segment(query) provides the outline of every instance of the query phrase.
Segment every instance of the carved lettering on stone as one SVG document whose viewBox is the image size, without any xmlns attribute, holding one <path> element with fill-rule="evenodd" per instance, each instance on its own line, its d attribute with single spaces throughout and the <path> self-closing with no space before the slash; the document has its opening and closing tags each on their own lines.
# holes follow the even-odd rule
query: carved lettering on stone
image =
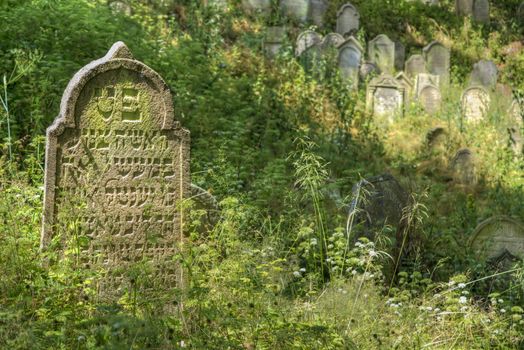
<svg viewBox="0 0 524 350">
<path fill-rule="evenodd" d="M 442 97 L 440 91 L 438 87 L 434 85 L 425 85 L 421 90 L 418 98 L 420 103 L 423 107 L 426 112 L 430 115 L 434 115 L 440 110 L 442 101 Z"/>
<path fill-rule="evenodd" d="M 486 117 L 490 107 L 491 98 L 488 91 L 481 87 L 477 86 L 468 88 L 462 95 L 462 109 L 464 118 L 466 122 L 478 122 Z"/>
<path fill-rule="evenodd" d="M 487 260 L 499 260 L 508 254 L 517 259 L 524 259 L 524 226 L 519 222 L 511 218 L 504 216 L 495 216 L 483 222 L 477 227 L 472 235 L 471 244 L 472 248 L 479 258 L 481 257 Z"/>
<path fill-rule="evenodd" d="M 390 74 L 394 73 L 395 55 L 395 43 L 389 39 L 385 34 L 379 35 L 368 44 L 368 57 L 371 62 L 375 63 L 381 72 L 381 73 Z"/>
<path fill-rule="evenodd" d="M 425 73 L 426 73 L 425 60 L 423 56 L 419 54 L 414 54 L 416 55 L 413 55 L 406 61 L 405 66 L 405 71 L 407 75 L 411 78 L 416 78 L 418 74 Z"/>
<path fill-rule="evenodd" d="M 41 239 L 41 248 L 48 248 L 52 240 L 58 239 L 63 253 L 77 248 L 81 263 L 106 275 L 99 282 L 99 295 L 119 295 L 129 286 L 124 273 L 133 263 L 148 259 L 153 263 L 162 284 L 175 286 L 182 284 L 182 269 L 173 259 L 182 244 L 185 214 L 180 205 L 188 195 L 190 187 L 189 160 L 189 132 L 181 127 L 174 117 L 171 93 L 160 76 L 142 63 L 134 59 L 125 45 L 120 42 L 114 45 L 106 56 L 87 65 L 74 76 L 63 95 L 60 114 L 47 131 L 43 229 Z M 77 229 L 71 230 L 72 222 Z"/>
<path fill-rule="evenodd" d="M 359 42 L 353 37 L 351 37 L 339 46 L 339 52 L 338 63 L 342 79 L 350 84 L 354 88 L 358 88 L 359 74 L 360 64 L 362 59 L 362 55 L 363 49 Z"/>
<path fill-rule="evenodd" d="M 450 72 L 450 50 L 440 43 L 435 41 L 428 45 L 423 49 L 423 53 L 426 61 L 426 66 L 428 73 L 440 76 L 440 87 L 446 86 L 449 84 Z"/>
<path fill-rule="evenodd" d="M 336 32 L 344 36 L 352 35 L 359 30 L 360 26 L 360 15 L 356 7 L 349 3 L 347 3 L 340 8 L 337 14 L 337 26 Z"/>
<path fill-rule="evenodd" d="M 404 87 L 396 79 L 389 75 L 381 75 L 371 80 L 367 89 L 366 103 L 367 109 L 376 117 L 382 119 L 387 123 L 392 123 L 397 116 L 401 116 L 403 114 L 405 99 L 406 101 L 406 92 Z"/>
</svg>

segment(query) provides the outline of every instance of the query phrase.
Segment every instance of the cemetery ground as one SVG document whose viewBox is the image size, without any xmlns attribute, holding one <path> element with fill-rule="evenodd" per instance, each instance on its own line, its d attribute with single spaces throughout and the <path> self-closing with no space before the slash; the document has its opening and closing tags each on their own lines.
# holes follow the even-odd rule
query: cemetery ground
<svg viewBox="0 0 524 350">
<path fill-rule="evenodd" d="M 524 345 L 524 234 L 524 162 L 520 108 L 524 94 L 523 7 L 520 0 L 491 1 L 487 19 L 485 1 L 478 19 L 457 15 L 454 0 L 440 0 L 436 6 L 420 1 L 353 0 L 323 2 L 324 18 L 314 17 L 315 26 L 292 17 L 292 2 L 246 1 L 174 1 L 0 0 L 0 349 L 522 349 Z M 320 60 L 321 74 L 295 55 L 294 40 L 308 28 L 326 35 L 337 30 L 337 13 L 353 16 L 338 26 L 354 35 L 339 47 L 361 66 L 369 43 L 385 42 L 389 59 L 379 63 L 398 74 L 402 69 L 390 49 L 398 41 L 419 61 L 436 40 L 451 53 L 444 86 L 425 73 L 430 93 L 419 100 L 402 94 L 402 114 L 388 109 L 385 116 L 368 107 L 377 103 L 372 77 L 346 82 L 356 74 L 354 65 L 341 66 L 347 76 L 328 57 Z M 135 127 L 144 120 L 153 135 L 166 138 L 165 148 L 141 148 L 130 138 L 137 153 L 112 154 L 117 167 L 89 168 L 85 181 L 69 188 L 69 196 L 43 208 L 49 197 L 49 156 L 58 145 L 72 154 L 56 152 L 59 166 L 67 158 L 75 170 L 86 169 L 111 146 L 96 136 L 103 127 L 94 110 L 108 121 L 117 114 Z M 148 189 L 152 204 L 140 211 L 140 225 L 166 210 L 175 215 L 159 231 L 169 234 L 183 232 L 170 251 L 151 226 L 124 226 L 129 212 L 93 205 L 93 186 L 120 170 L 129 173 L 128 165 L 162 165 L 162 180 L 154 176 L 114 188 L 134 193 L 126 201 L 140 201 L 135 187 L 161 188 L 184 199 L 159 203 L 158 193 Z M 132 256 L 122 248 L 113 266 L 99 264 L 92 249 L 93 236 L 82 217 L 97 207 L 109 218 L 103 228 L 142 232 L 166 263 L 176 267 L 176 278 L 158 267 L 155 253 Z M 46 130 L 60 113 L 69 128 L 63 138 Z M 95 144 L 93 153 L 75 153 L 85 139 Z M 164 180 L 175 177 L 178 188 L 170 192 Z M 499 76 L 483 75 L 494 61 Z M 104 285 L 113 272 L 123 279 Z M 409 87 L 387 77 L 397 90 Z M 53 189 L 68 183 L 62 173 Z M 274 40 L 266 40 L 266 28 L 273 28 Z M 113 67 L 123 74 L 104 76 Z"/>
</svg>

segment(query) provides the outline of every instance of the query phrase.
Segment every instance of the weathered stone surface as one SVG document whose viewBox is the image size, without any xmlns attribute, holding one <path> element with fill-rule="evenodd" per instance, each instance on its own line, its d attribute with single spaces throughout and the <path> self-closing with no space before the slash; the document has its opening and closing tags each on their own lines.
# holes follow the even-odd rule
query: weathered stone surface
<svg viewBox="0 0 524 350">
<path fill-rule="evenodd" d="M 412 80 L 403 72 L 399 72 L 395 77 L 398 83 L 402 85 L 405 91 L 405 95 L 406 99 L 404 102 L 405 104 L 410 102 L 411 101 L 412 93 L 414 88 L 414 84 Z"/>
<path fill-rule="evenodd" d="M 280 0 L 280 7 L 282 14 L 286 17 L 298 22 L 303 23 L 307 22 L 310 10 L 310 0 Z"/>
<path fill-rule="evenodd" d="M 476 168 L 476 159 L 473 152 L 466 148 L 458 151 L 454 157 L 451 162 L 451 167 L 453 178 L 455 184 L 464 186 L 468 187 L 476 185 L 478 180 Z"/>
<path fill-rule="evenodd" d="M 372 240 L 374 239 L 373 235 L 385 225 L 396 227 L 402 222 L 404 208 L 409 205 L 409 195 L 396 179 L 390 174 L 381 175 L 362 180 L 353 186 L 352 193 L 352 200 L 349 213 L 355 217 L 354 224 L 362 224 L 365 228 L 370 229 L 368 238 Z"/>
<path fill-rule="evenodd" d="M 120 13 L 128 16 L 132 15 L 132 7 L 128 4 L 122 1 L 113 1 L 109 3 L 109 6 L 113 12 L 114 13 Z"/>
<path fill-rule="evenodd" d="M 190 192 L 189 151 L 189 133 L 175 120 L 171 94 L 168 87 L 156 72 L 133 58 L 126 46 L 120 42 L 114 45 L 106 56 L 87 65 L 73 77 L 63 95 L 60 114 L 47 130 L 43 228 L 41 239 L 42 248 L 48 247 L 51 241 L 59 241 L 63 254 L 77 248 L 82 264 L 105 274 L 98 287 L 100 295 L 120 295 L 130 286 L 125 273 L 135 262 L 149 261 L 157 272 L 154 278 L 165 286 L 182 284 L 182 270 L 173 259 L 183 238 L 185 212 L 180 206 Z M 73 222 L 76 229 L 70 229 Z"/>
<path fill-rule="evenodd" d="M 509 146 L 513 152 L 517 157 L 522 155 L 524 150 L 524 139 L 522 133 L 522 128 L 517 125 L 513 125 L 507 128 L 509 139 Z"/>
<path fill-rule="evenodd" d="M 360 66 L 362 59 L 363 48 L 360 44 L 355 38 L 351 36 L 343 44 L 339 46 L 339 50 L 338 63 L 342 79 L 354 88 L 358 88 L 359 76 L 359 72 Z"/>
<path fill-rule="evenodd" d="M 445 147 L 446 139 L 446 129 L 442 127 L 435 127 L 428 132 L 426 136 L 426 143 L 429 148 L 434 151 L 440 152 L 441 150 L 442 152 Z"/>
<path fill-rule="evenodd" d="M 440 110 L 442 101 L 442 97 L 440 91 L 438 87 L 434 85 L 425 85 L 421 90 L 418 98 L 425 111 L 430 115 L 434 115 Z"/>
<path fill-rule="evenodd" d="M 271 0 L 242 0 L 242 7 L 244 11 L 250 14 L 258 14 L 269 15 L 271 12 Z"/>
<path fill-rule="evenodd" d="M 517 259 L 524 259 L 524 226 L 519 222 L 511 218 L 503 216 L 497 216 L 488 219 L 480 224 L 473 233 L 471 241 L 471 247 L 477 256 L 486 260 L 496 260 L 505 259 L 507 254 Z"/>
<path fill-rule="evenodd" d="M 194 184 L 191 184 L 191 199 L 194 204 L 193 208 L 199 217 L 199 225 L 195 229 L 199 232 L 204 233 L 208 232 L 213 229 L 217 222 L 218 222 L 220 209 L 217 201 L 215 197 L 209 192 L 198 186 Z"/>
<path fill-rule="evenodd" d="M 395 41 L 395 57 L 394 66 L 397 71 L 402 71 L 404 67 L 405 63 L 405 58 L 406 52 L 405 47 L 401 42 L 397 41 Z"/>
<path fill-rule="evenodd" d="M 344 36 L 351 35 L 358 31 L 360 27 L 360 15 L 358 11 L 354 5 L 347 3 L 340 8 L 337 14 L 337 25 L 336 32 Z"/>
<path fill-rule="evenodd" d="M 263 48 L 265 55 L 270 58 L 274 58 L 278 55 L 282 48 L 287 38 L 287 32 L 285 27 L 277 26 L 273 27 L 269 27 L 266 29 L 266 33 L 264 41 Z"/>
<path fill-rule="evenodd" d="M 310 5 L 310 18 L 313 24 L 314 24 L 320 28 L 324 27 L 324 17 L 326 12 L 328 8 L 328 1 L 326 0 L 311 0 Z"/>
<path fill-rule="evenodd" d="M 474 20 L 481 23 L 489 23 L 490 19 L 490 9 L 489 0 L 474 0 L 473 5 L 472 13 L 473 17 Z"/>
<path fill-rule="evenodd" d="M 418 76 L 417 75 L 422 73 L 426 73 L 425 60 L 423 56 L 419 54 L 417 54 L 410 56 L 410 58 L 406 61 L 405 66 L 405 72 L 410 78 L 414 79 Z"/>
<path fill-rule="evenodd" d="M 426 61 L 426 66 L 428 73 L 440 76 L 440 87 L 446 86 L 449 84 L 450 74 L 450 50 L 440 43 L 435 41 L 428 45 L 423 49 L 423 53 Z"/>
<path fill-rule="evenodd" d="M 474 86 L 476 87 L 471 87 L 464 91 L 462 98 L 462 109 L 464 118 L 466 122 L 476 122 L 480 121 L 485 118 L 489 110 L 490 106 L 491 98 L 488 91 L 486 91 L 483 87 L 479 86 Z"/>
<path fill-rule="evenodd" d="M 493 61 L 485 60 L 481 60 L 475 64 L 472 72 L 470 78 L 470 86 L 480 85 L 488 89 L 493 89 L 496 87 L 498 78 L 498 69 Z"/>
<path fill-rule="evenodd" d="M 423 88 L 428 85 L 436 86 L 438 87 L 439 86 L 440 78 L 438 75 L 434 75 L 426 73 L 421 73 L 417 75 L 415 83 L 415 96 L 418 98 L 420 95 Z"/>
<path fill-rule="evenodd" d="M 456 11 L 458 15 L 467 16 L 472 15 L 473 11 L 473 1 L 475 0 L 455 0 L 455 5 Z"/>
<path fill-rule="evenodd" d="M 359 74 L 360 79 L 364 80 L 364 81 L 370 78 L 374 77 L 379 74 L 379 70 L 377 66 L 374 63 L 370 62 L 363 62 L 361 65 L 360 69 Z"/>
<path fill-rule="evenodd" d="M 296 41 L 295 56 L 301 56 L 305 51 L 314 46 L 321 44 L 322 40 L 322 36 L 319 34 L 311 30 L 306 30 L 308 31 L 303 32 L 298 36 Z"/>
<path fill-rule="evenodd" d="M 387 74 L 391 74 L 394 72 L 395 60 L 395 43 L 389 39 L 385 34 L 381 34 L 368 43 L 368 57 L 371 62 L 375 63 L 382 73 Z"/>
<path fill-rule="evenodd" d="M 371 80 L 371 81 L 368 85 L 367 91 L 366 102 L 367 110 L 371 112 L 374 116 L 384 120 L 385 122 L 390 123 L 394 121 L 395 117 L 403 114 L 405 99 L 406 101 L 406 92 L 404 87 L 396 79 L 389 75 L 381 75 Z"/>
</svg>

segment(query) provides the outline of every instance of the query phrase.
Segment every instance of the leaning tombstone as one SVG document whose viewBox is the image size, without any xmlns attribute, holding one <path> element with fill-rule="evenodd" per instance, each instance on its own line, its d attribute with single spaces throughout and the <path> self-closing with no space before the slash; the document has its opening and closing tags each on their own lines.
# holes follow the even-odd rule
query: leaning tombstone
<svg viewBox="0 0 524 350">
<path fill-rule="evenodd" d="M 473 19 L 478 22 L 481 23 L 489 23 L 490 19 L 490 9 L 489 0 L 474 0 L 473 5 L 472 11 Z"/>
<path fill-rule="evenodd" d="M 380 71 L 385 74 L 391 74 L 394 72 L 395 60 L 395 43 L 388 38 L 385 34 L 381 34 L 372 40 L 368 45 L 368 57 L 372 62 L 376 64 Z"/>
<path fill-rule="evenodd" d="M 473 14 L 473 1 L 475 0 L 455 0 L 455 6 L 457 14 L 463 16 L 468 16 Z"/>
<path fill-rule="evenodd" d="M 328 8 L 328 1 L 326 0 L 311 0 L 310 5 L 310 18 L 314 25 L 315 25 L 321 29 L 324 25 L 324 17 L 326 12 Z"/>
<path fill-rule="evenodd" d="M 218 203 L 215 197 L 208 191 L 194 184 L 191 184 L 191 199 L 193 203 L 192 212 L 197 216 L 196 221 L 192 226 L 195 231 L 201 233 L 205 233 L 211 231 L 218 221 L 220 212 Z"/>
<path fill-rule="evenodd" d="M 305 51 L 314 46 L 319 45 L 322 41 L 322 36 L 319 34 L 311 30 L 306 30 L 308 31 L 303 32 L 297 37 L 295 51 L 295 56 L 298 57 L 302 55 Z"/>
<path fill-rule="evenodd" d="M 75 251 L 82 266 L 103 276 L 95 281 L 101 299 L 113 300 L 136 288 L 128 273 L 138 263 L 146 264 L 155 271 L 148 279 L 148 287 L 182 287 L 182 268 L 174 260 L 183 241 L 186 215 L 182 204 L 190 191 L 189 152 L 190 143 L 189 134 L 175 118 L 170 90 L 160 76 L 149 67 L 134 59 L 130 51 L 122 42 L 117 42 L 103 58 L 92 62 L 76 73 L 64 92 L 59 115 L 47 130 L 44 195 L 44 208 L 41 247 L 59 249 L 63 258 Z"/>
<path fill-rule="evenodd" d="M 309 13 L 310 1 L 308 0 L 280 0 L 280 9 L 283 16 L 300 23 L 304 23 L 307 22 Z"/>
<path fill-rule="evenodd" d="M 420 103 L 426 112 L 430 115 L 434 115 L 439 112 L 441 107 L 442 101 L 442 97 L 438 86 L 428 84 L 421 88 L 418 98 Z"/>
<path fill-rule="evenodd" d="M 466 122 L 478 122 L 482 120 L 486 117 L 490 107 L 491 98 L 489 92 L 481 86 L 475 86 L 469 88 L 465 90 L 462 96 L 462 110 L 463 116 Z"/>
<path fill-rule="evenodd" d="M 379 69 L 374 63 L 366 61 L 361 64 L 361 66 L 359 72 L 359 76 L 361 80 L 365 81 L 374 77 L 378 75 L 379 73 Z"/>
<path fill-rule="evenodd" d="M 341 7 L 337 13 L 337 19 L 336 32 L 344 36 L 354 35 L 360 28 L 360 15 L 356 7 L 349 3 L 347 3 Z"/>
<path fill-rule="evenodd" d="M 267 28 L 263 45 L 263 50 L 266 56 L 271 59 L 277 57 L 281 50 L 287 38 L 287 33 L 285 27 L 276 26 Z"/>
<path fill-rule="evenodd" d="M 451 168 L 453 180 L 454 184 L 462 186 L 467 187 L 475 186 L 478 182 L 476 166 L 476 159 L 473 152 L 469 149 L 465 148 L 458 151 L 454 157 L 451 162 Z"/>
<path fill-rule="evenodd" d="M 406 100 L 406 92 L 404 86 L 397 81 L 396 79 L 389 75 L 380 75 L 369 82 L 366 97 L 366 109 L 375 117 L 377 117 L 382 120 L 387 124 L 391 123 L 399 116 L 403 116 L 404 104 Z"/>
<path fill-rule="evenodd" d="M 404 69 L 405 61 L 405 56 L 406 52 L 405 47 L 401 42 L 395 40 L 394 45 L 395 49 L 395 53 L 394 66 L 397 71 L 401 71 Z"/>
<path fill-rule="evenodd" d="M 524 226 L 516 220 L 505 216 L 495 216 L 484 221 L 475 229 L 470 243 L 474 253 L 479 259 L 493 263 L 499 264 L 504 260 L 516 261 L 524 259 Z"/>
<path fill-rule="evenodd" d="M 338 65 L 342 79 L 350 85 L 354 89 L 358 87 L 359 77 L 359 71 L 362 58 L 363 48 L 357 40 L 352 36 L 339 46 Z"/>
<path fill-rule="evenodd" d="M 475 65 L 472 72 L 470 76 L 470 81 L 469 85 L 472 86 L 480 85 L 487 89 L 493 90 L 497 86 L 498 74 L 498 69 L 493 61 L 486 60 L 482 60 L 474 64 Z"/>
<path fill-rule="evenodd" d="M 440 76 L 440 88 L 448 86 L 450 77 L 450 50 L 436 40 L 428 45 L 423 49 L 423 53 L 426 61 L 426 66 L 428 73 Z"/>
<path fill-rule="evenodd" d="M 405 71 L 408 77 L 414 79 L 418 76 L 417 75 L 422 73 L 426 73 L 425 61 L 423 56 L 419 54 L 417 54 L 410 56 L 410 58 L 406 61 L 405 66 Z"/>
<path fill-rule="evenodd" d="M 271 12 L 271 0 L 242 0 L 242 7 L 245 12 L 249 14 L 258 14 L 269 15 Z"/>
<path fill-rule="evenodd" d="M 418 99 L 423 88 L 428 85 L 436 86 L 440 86 L 439 81 L 440 83 L 440 78 L 438 75 L 434 75 L 426 73 L 420 73 L 416 76 L 415 87 L 415 95 Z"/>
<path fill-rule="evenodd" d="M 130 5 L 122 1 L 113 1 L 108 4 L 110 8 L 114 14 L 118 13 L 130 16 L 132 15 L 132 9 Z"/>
</svg>

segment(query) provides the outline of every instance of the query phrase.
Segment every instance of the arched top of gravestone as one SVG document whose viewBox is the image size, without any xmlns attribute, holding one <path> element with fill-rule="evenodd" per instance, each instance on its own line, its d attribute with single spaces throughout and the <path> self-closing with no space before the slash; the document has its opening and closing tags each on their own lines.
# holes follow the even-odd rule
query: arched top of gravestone
<svg viewBox="0 0 524 350">
<path fill-rule="evenodd" d="M 512 256 L 520 259 L 524 259 L 524 225 L 520 222 L 507 216 L 495 216 L 486 220 L 479 224 L 473 233 L 471 238 L 470 245 L 477 254 L 485 254 L 487 260 L 498 259 L 508 253 Z"/>
<path fill-rule="evenodd" d="M 482 60 L 474 64 L 473 70 L 470 77 L 470 85 L 480 85 L 484 87 L 489 89 L 493 89 L 496 87 L 498 78 L 498 69 L 496 65 L 493 61 L 489 60 Z"/>
<path fill-rule="evenodd" d="M 482 119 L 487 113 L 490 106 L 491 98 L 489 93 L 487 89 L 482 86 L 471 86 L 464 91 L 461 98 L 462 104 L 462 109 L 466 120 L 471 121 L 478 121 Z"/>
<path fill-rule="evenodd" d="M 311 47 L 318 45 L 322 42 L 322 36 L 314 31 L 310 30 L 301 33 L 298 37 L 296 41 L 295 55 L 298 57 L 299 56 Z"/>
<path fill-rule="evenodd" d="M 405 88 L 401 83 L 392 76 L 387 74 L 381 74 L 381 75 L 374 78 L 370 81 L 369 86 L 372 87 L 378 87 L 395 88 L 399 89 L 404 90 Z"/>
<path fill-rule="evenodd" d="M 60 113 L 53 123 L 47 130 L 47 135 L 58 136 L 67 128 L 78 128 L 80 120 L 76 120 L 77 114 L 77 102 L 87 83 L 95 77 L 107 72 L 122 70 L 126 70 L 134 72 L 147 80 L 151 87 L 157 95 L 157 98 L 151 101 L 152 109 L 155 113 L 155 119 L 158 123 L 158 129 L 172 129 L 180 127 L 179 122 L 175 121 L 172 97 L 169 88 L 162 78 L 154 71 L 144 64 L 134 59 L 130 51 L 123 42 L 118 42 L 113 45 L 109 51 L 103 58 L 93 61 L 84 67 L 74 75 L 64 92 L 61 102 Z"/>
<path fill-rule="evenodd" d="M 423 48 L 423 53 L 426 55 L 430 53 L 433 49 L 443 48 L 447 50 L 448 50 L 448 48 L 437 40 L 435 40 Z"/>
<path fill-rule="evenodd" d="M 417 76 L 418 74 L 426 72 L 425 61 L 424 57 L 420 54 L 415 54 L 411 56 L 410 56 L 406 62 L 405 63 L 405 71 L 407 75 L 413 78 Z"/>
<path fill-rule="evenodd" d="M 370 45 L 376 44 L 378 43 L 382 43 L 395 46 L 395 43 L 385 34 L 378 34 L 374 39 L 370 41 Z"/>
<path fill-rule="evenodd" d="M 354 36 L 351 36 L 344 41 L 344 42 L 339 45 L 339 49 L 340 51 L 348 47 L 353 47 L 357 49 L 362 53 L 364 50 L 363 46 L 360 43 Z"/>
<path fill-rule="evenodd" d="M 442 99 L 441 93 L 439 88 L 435 85 L 427 84 L 420 90 L 419 99 L 426 112 L 430 115 L 436 114 L 439 110 L 441 105 Z"/>
<path fill-rule="evenodd" d="M 350 3 L 346 3 L 338 10 L 337 15 L 337 26 L 336 31 L 340 34 L 344 36 L 351 34 L 359 30 L 360 22 L 360 15 L 356 7 Z"/>
<path fill-rule="evenodd" d="M 426 143 L 429 148 L 433 147 L 437 144 L 441 142 L 439 141 L 446 136 L 446 129 L 442 127 L 436 127 L 432 129 L 426 134 Z"/>
<path fill-rule="evenodd" d="M 338 48 L 341 44 L 345 42 L 345 40 L 343 36 L 337 33 L 328 33 L 324 38 L 322 42 L 322 48 L 324 49 L 334 47 L 334 48 Z"/>
<path fill-rule="evenodd" d="M 355 6 L 350 3 L 345 3 L 347 4 L 342 5 L 340 9 L 339 9 L 337 13 L 337 17 L 341 16 L 346 11 L 350 10 L 355 13 L 355 14 L 358 18 L 360 16 L 358 10 Z"/>
</svg>

